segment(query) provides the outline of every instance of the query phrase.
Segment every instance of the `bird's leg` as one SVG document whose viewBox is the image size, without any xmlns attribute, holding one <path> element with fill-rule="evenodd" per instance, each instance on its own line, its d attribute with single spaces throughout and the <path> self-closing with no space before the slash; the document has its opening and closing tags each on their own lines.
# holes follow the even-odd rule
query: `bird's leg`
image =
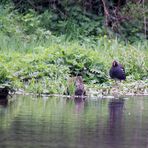
<svg viewBox="0 0 148 148">
<path fill-rule="evenodd" d="M 117 87 L 118 87 L 118 82 L 115 78 L 115 81 L 114 86 Z"/>
<path fill-rule="evenodd" d="M 119 90 L 120 86 L 117 79 L 115 79 L 115 89 Z"/>
<path fill-rule="evenodd" d="M 111 94 L 116 98 L 118 98 L 119 90 L 118 83 L 117 79 L 114 79 L 115 81 L 113 86 L 111 90 Z"/>
<path fill-rule="evenodd" d="M 121 80 L 120 79 L 119 88 L 122 88 L 123 81 Z"/>
</svg>

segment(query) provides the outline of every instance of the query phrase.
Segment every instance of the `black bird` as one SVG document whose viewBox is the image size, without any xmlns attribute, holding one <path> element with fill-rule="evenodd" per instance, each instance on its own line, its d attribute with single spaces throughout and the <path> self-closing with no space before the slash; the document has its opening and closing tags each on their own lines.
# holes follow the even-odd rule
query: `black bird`
<svg viewBox="0 0 148 148">
<path fill-rule="evenodd" d="M 119 81 L 123 80 L 126 80 L 125 70 L 124 67 L 115 60 L 114 60 L 112 64 L 112 66 L 109 72 L 110 77 L 116 81 L 117 80 L 121 80 Z"/>
<path fill-rule="evenodd" d="M 0 87 L 0 100 L 4 100 L 8 98 L 7 97 L 9 94 L 9 87 L 5 86 L 6 87 Z"/>
</svg>

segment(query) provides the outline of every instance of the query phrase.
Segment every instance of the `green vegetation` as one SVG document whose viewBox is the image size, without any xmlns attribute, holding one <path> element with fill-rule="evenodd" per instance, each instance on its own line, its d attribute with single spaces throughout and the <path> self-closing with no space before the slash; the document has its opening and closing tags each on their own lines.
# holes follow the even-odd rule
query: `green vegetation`
<svg viewBox="0 0 148 148">
<path fill-rule="evenodd" d="M 1 50 L 0 59 L 0 83 L 9 85 L 17 89 L 22 89 L 27 92 L 42 93 L 48 93 L 52 94 L 54 93 L 63 94 L 67 88 L 67 81 L 70 76 L 75 76 L 79 74 L 83 76 L 84 81 L 87 86 L 95 85 L 104 86 L 110 85 L 110 82 L 108 74 L 109 69 L 113 60 L 116 59 L 125 65 L 127 76 L 127 82 L 138 80 L 142 80 L 145 81 L 148 77 L 148 42 L 142 38 L 143 34 L 139 38 L 132 34 L 128 37 L 132 38 L 126 42 L 121 38 L 113 37 L 113 35 L 108 35 L 104 26 L 103 25 L 103 18 L 87 13 L 83 14 L 81 10 L 76 7 L 72 8 L 70 15 L 73 16 L 64 21 L 60 20 L 56 14 L 47 10 L 39 14 L 33 10 L 29 10 L 24 13 L 20 13 L 11 5 L 0 5 L 0 52 Z M 123 34 L 124 38 L 127 36 Z"/>
</svg>

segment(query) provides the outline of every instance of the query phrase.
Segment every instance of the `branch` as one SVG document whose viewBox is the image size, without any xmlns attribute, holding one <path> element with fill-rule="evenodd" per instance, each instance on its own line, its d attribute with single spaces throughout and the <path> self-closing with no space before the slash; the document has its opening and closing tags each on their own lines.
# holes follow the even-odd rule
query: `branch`
<svg viewBox="0 0 148 148">
<path fill-rule="evenodd" d="M 109 16 L 109 12 L 105 2 L 105 0 L 102 0 L 103 5 L 104 9 L 105 16 Z"/>
</svg>

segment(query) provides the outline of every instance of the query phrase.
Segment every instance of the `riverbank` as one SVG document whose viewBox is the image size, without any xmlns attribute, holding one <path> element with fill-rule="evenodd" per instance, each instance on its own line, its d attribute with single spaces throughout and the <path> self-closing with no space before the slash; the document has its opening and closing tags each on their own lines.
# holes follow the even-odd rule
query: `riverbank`
<svg viewBox="0 0 148 148">
<path fill-rule="evenodd" d="M 148 96 L 148 82 L 146 81 L 136 81 L 134 82 L 122 83 L 115 85 L 112 82 L 109 87 L 105 86 L 98 85 L 90 86 L 86 86 L 85 84 L 86 96 L 82 96 L 87 99 L 87 98 L 98 99 L 102 99 L 106 98 L 107 99 L 120 98 L 124 98 L 130 96 Z M 74 94 L 69 95 L 59 94 L 53 94 L 43 93 L 39 94 L 35 93 L 30 93 L 23 91 L 25 90 L 19 89 L 13 94 L 20 95 L 29 95 L 45 97 L 56 97 L 69 98 L 74 99 L 72 98 L 76 98 L 79 96 L 74 96 Z"/>
<path fill-rule="evenodd" d="M 0 85 L 8 86 L 13 89 L 22 91 L 27 93 L 42 94 L 58 94 L 62 95 L 66 93 L 68 87 L 71 87 L 71 94 L 73 93 L 74 85 L 69 86 L 68 81 L 73 76 L 81 75 L 87 88 L 98 88 L 98 90 L 104 90 L 109 91 L 112 87 L 112 82 L 108 74 L 110 68 L 113 60 L 117 60 L 124 65 L 127 77 L 127 81 L 125 87 L 121 88 L 123 92 L 127 89 L 132 87 L 127 84 L 135 83 L 147 83 L 148 75 L 148 43 L 145 39 L 132 43 L 126 42 L 116 37 L 107 36 L 105 33 L 94 36 L 81 36 L 81 38 L 68 39 L 68 37 L 66 33 L 55 35 L 55 33 L 40 26 L 41 21 L 39 15 L 33 11 L 26 14 L 21 14 L 8 7 L 0 6 L 1 11 L 0 16 L 1 20 L 0 41 Z M 133 87 L 132 91 L 137 91 L 137 84 Z"/>
<path fill-rule="evenodd" d="M 116 48 L 112 49 L 116 41 L 112 41 L 112 44 L 108 44 L 108 48 L 103 46 L 101 49 L 96 46 L 95 48 L 84 47 L 84 45 L 80 45 L 75 43 L 55 44 L 57 43 L 52 44 L 47 48 L 40 47 L 40 49 L 34 52 L 28 53 L 23 53 L 16 51 L 5 51 L 1 52 L 0 59 L 1 66 L 0 77 L 1 84 L 7 84 L 11 86 L 16 89 L 21 89 L 27 92 L 40 93 L 59 94 L 63 94 L 67 88 L 67 82 L 70 77 L 78 74 L 82 75 L 84 82 L 87 86 L 100 87 L 105 87 L 107 88 L 111 86 L 110 79 L 108 73 L 110 67 L 113 59 L 116 59 L 122 63 L 125 67 L 127 78 L 127 88 L 131 87 L 129 82 L 133 82 L 136 84 L 135 87 L 137 90 L 137 85 L 141 82 L 143 83 L 139 85 L 147 84 L 147 74 L 148 61 L 145 59 L 148 59 L 148 51 L 143 49 L 137 49 L 135 46 L 118 44 Z"/>
<path fill-rule="evenodd" d="M 109 77 L 108 72 L 111 66 L 113 59 L 117 60 L 124 65 L 127 77 L 127 88 L 131 87 L 129 82 L 133 82 L 137 85 L 135 85 L 136 90 L 138 81 L 143 83 L 147 83 L 148 73 L 148 60 L 148 52 L 146 43 L 144 47 L 141 42 L 141 48 L 129 44 L 125 45 L 116 41 L 118 40 L 109 40 L 105 37 L 97 40 L 102 45 L 98 46 L 97 43 L 93 48 L 89 46 L 85 46 L 86 44 L 81 45 L 77 42 L 59 42 L 59 43 L 52 41 L 48 48 L 41 47 L 35 48 L 33 52 L 24 52 L 12 50 L 1 51 L 0 58 L 0 80 L 1 84 L 7 84 L 16 89 L 21 89 L 27 92 L 39 93 L 58 94 L 63 94 L 66 90 L 68 86 L 67 82 L 69 77 L 77 75 L 82 75 L 84 82 L 87 86 L 96 86 L 107 87 L 107 88 L 111 86 Z"/>
</svg>

